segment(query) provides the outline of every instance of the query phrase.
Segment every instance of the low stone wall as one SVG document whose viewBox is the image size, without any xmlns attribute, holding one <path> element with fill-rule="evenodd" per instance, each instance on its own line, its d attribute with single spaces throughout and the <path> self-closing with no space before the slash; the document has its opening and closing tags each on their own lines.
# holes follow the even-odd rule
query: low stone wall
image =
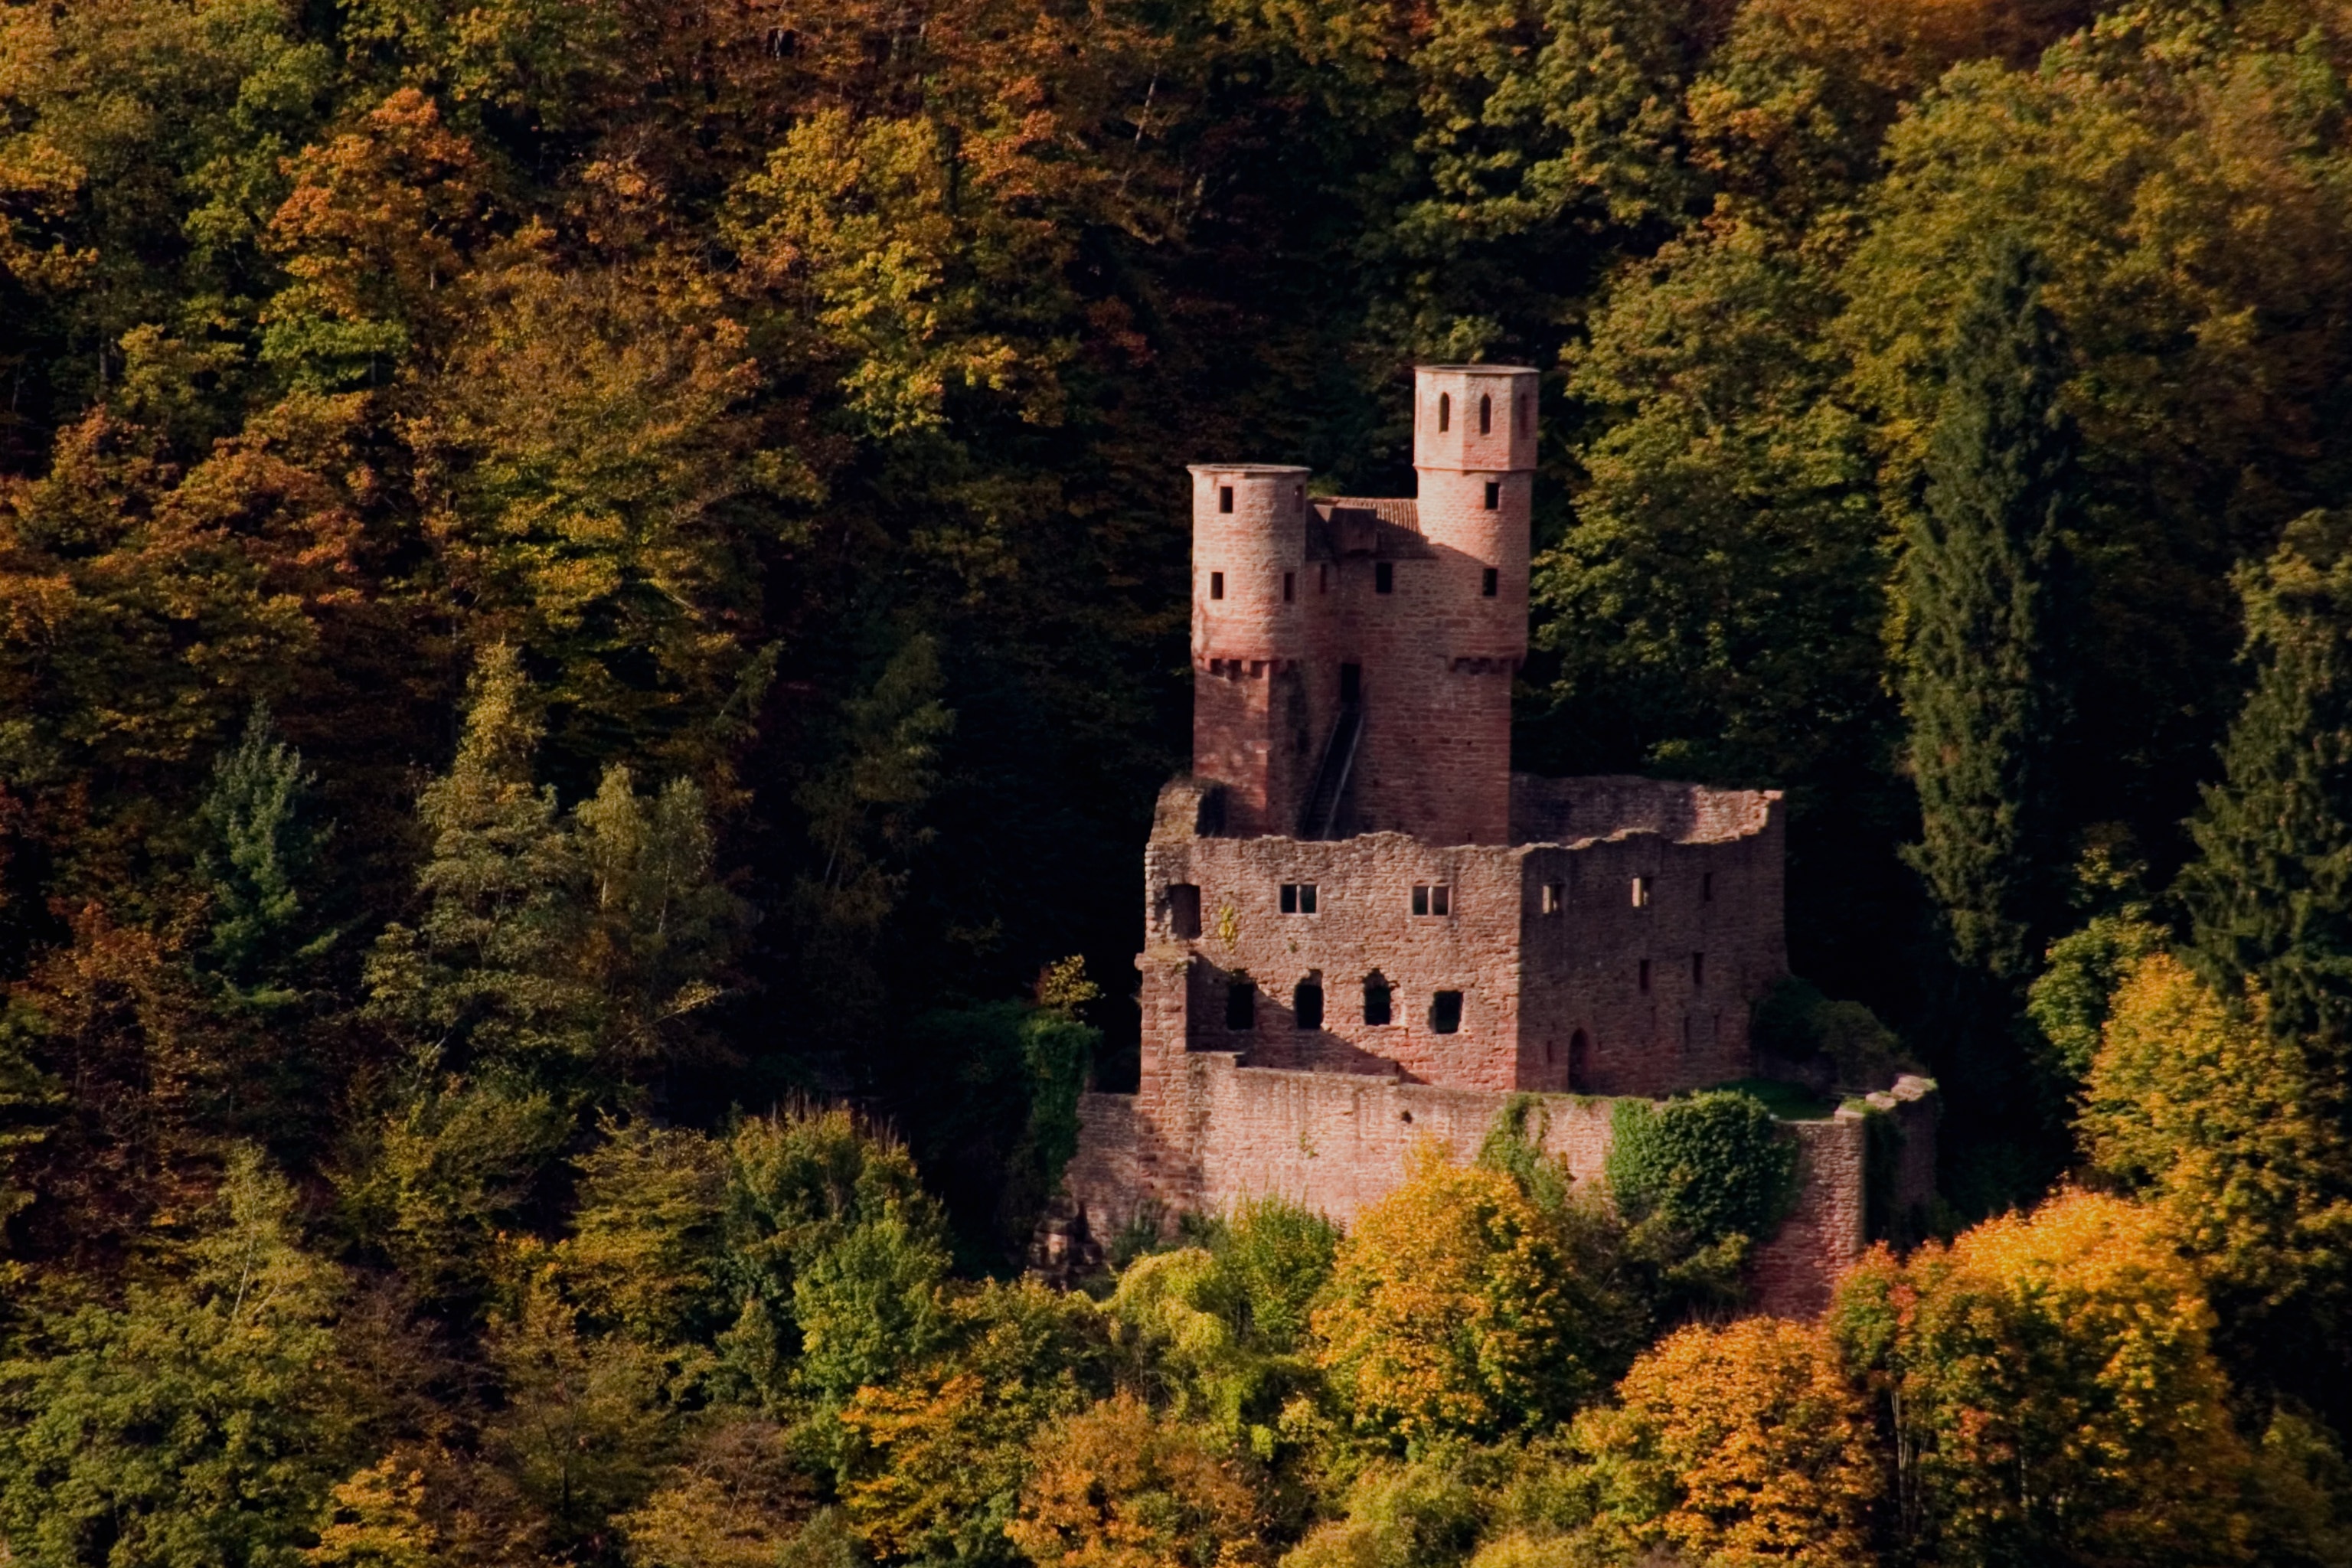
<svg viewBox="0 0 2352 1568">
<path fill-rule="evenodd" d="M 1402 1184 L 1413 1149 L 1431 1142 L 1457 1163 L 1473 1159 L 1509 1097 L 1503 1093 L 1407 1083 L 1390 1079 L 1241 1067 L 1230 1052 L 1189 1052 L 1150 1104 L 1137 1096 L 1089 1093 L 1081 1101 L 1082 1143 L 1066 1175 L 1066 1193 L 1093 1237 L 1102 1241 L 1138 1219 L 1161 1225 L 1181 1212 L 1216 1212 L 1244 1200 L 1276 1194 L 1345 1223 Z M 1800 1149 L 1799 1201 L 1780 1230 L 1759 1247 L 1750 1270 L 1757 1310 L 1777 1316 L 1812 1317 L 1826 1303 L 1836 1278 L 1866 1247 L 1869 1147 L 1866 1113 L 1849 1106 L 1826 1121 L 1789 1123 Z M 1591 1097 L 1545 1095 L 1547 1151 L 1562 1158 L 1578 1184 L 1600 1182 L 1611 1142 L 1613 1101 Z M 1900 1105 L 1906 1133 L 1902 1186 L 1933 1172 L 1932 1083 L 1916 1079 Z"/>
</svg>

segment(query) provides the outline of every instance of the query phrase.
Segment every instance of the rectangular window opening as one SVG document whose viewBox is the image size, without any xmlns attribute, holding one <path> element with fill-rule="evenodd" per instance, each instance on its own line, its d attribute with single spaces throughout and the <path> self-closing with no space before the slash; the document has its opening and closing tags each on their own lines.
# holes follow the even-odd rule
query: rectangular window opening
<svg viewBox="0 0 2352 1568">
<path fill-rule="evenodd" d="M 1201 911 L 1200 890 L 1196 884 L 1169 884 L 1167 890 L 1170 922 L 1173 935 L 1183 940 L 1198 939 L 1201 931 Z"/>
<path fill-rule="evenodd" d="M 1430 1013 L 1430 1026 L 1433 1032 L 1438 1034 L 1450 1034 L 1459 1031 L 1462 1016 L 1463 994 L 1457 990 L 1443 990 L 1433 993 Z"/>
<path fill-rule="evenodd" d="M 1485 484 L 1484 510 L 1499 510 L 1500 486 L 1498 482 L 1489 481 Z"/>
<path fill-rule="evenodd" d="M 1705 983 L 1705 954 L 1701 952 L 1694 952 L 1691 960 L 1691 969 L 1694 989 L 1703 989 Z"/>
<path fill-rule="evenodd" d="M 1429 889 L 1427 884 L 1414 886 L 1412 891 L 1411 901 L 1412 913 L 1415 916 L 1426 916 L 1429 912 Z"/>
<path fill-rule="evenodd" d="M 1381 595 L 1389 595 L 1393 593 L 1393 565 L 1390 562 L 1375 563 L 1375 593 Z"/>
<path fill-rule="evenodd" d="M 1220 572 L 1212 572 L 1210 583 L 1210 597 L 1213 600 L 1222 600 L 1223 596 L 1223 574 Z"/>
<path fill-rule="evenodd" d="M 1703 902 L 1712 902 L 1713 872 L 1704 872 L 1701 879 L 1701 898 Z"/>
<path fill-rule="evenodd" d="M 1415 884 L 1412 893 L 1412 912 L 1416 916 L 1444 916 L 1450 914 L 1450 884 Z"/>
<path fill-rule="evenodd" d="M 1497 568 L 1489 567 L 1483 570 L 1482 577 L 1482 596 L 1492 598 L 1498 596 L 1499 578 L 1499 572 Z"/>
<path fill-rule="evenodd" d="M 1363 989 L 1363 1009 L 1364 1024 L 1373 1026 L 1385 1026 L 1391 1022 L 1391 988 L 1377 972 L 1365 980 Z"/>
<path fill-rule="evenodd" d="M 1219 505 L 1218 509 L 1221 513 L 1231 513 L 1234 510 L 1234 489 L 1230 486 L 1220 486 L 1219 490 Z"/>
<path fill-rule="evenodd" d="M 1648 908 L 1652 902 L 1653 879 L 1648 876 L 1636 876 L 1632 880 L 1631 891 L 1632 904 L 1633 908 Z"/>
<path fill-rule="evenodd" d="M 1564 909 L 1564 884 L 1558 882 L 1549 882 L 1542 886 L 1540 910 L 1544 915 L 1559 915 Z"/>
<path fill-rule="evenodd" d="M 1307 883 L 1281 884 L 1279 894 L 1280 913 L 1314 915 L 1318 910 L 1318 889 L 1316 884 Z"/>
<path fill-rule="evenodd" d="M 1225 1011 L 1225 1026 L 1230 1031 L 1246 1031 L 1255 1027 L 1255 989 L 1254 983 L 1245 977 L 1233 979 L 1228 984 Z"/>
<path fill-rule="evenodd" d="M 1286 572 L 1283 576 L 1283 602 L 1289 603 L 1295 601 L 1296 577 L 1294 573 Z"/>
<path fill-rule="evenodd" d="M 1639 993 L 1646 994 L 1651 991 L 1651 961 L 1645 958 L 1639 961 L 1637 966 L 1637 985 Z"/>
<path fill-rule="evenodd" d="M 1293 1011 L 1296 1028 L 1302 1031 L 1320 1030 L 1323 1020 L 1323 993 L 1318 978 L 1311 975 L 1297 984 L 1294 992 Z"/>
</svg>

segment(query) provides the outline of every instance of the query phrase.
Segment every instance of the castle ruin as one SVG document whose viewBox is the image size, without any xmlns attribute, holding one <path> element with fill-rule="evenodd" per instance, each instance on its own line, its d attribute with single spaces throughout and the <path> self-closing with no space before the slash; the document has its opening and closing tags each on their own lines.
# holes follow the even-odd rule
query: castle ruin
<svg viewBox="0 0 2352 1568">
<path fill-rule="evenodd" d="M 1510 773 L 1510 689 L 1526 654 L 1538 375 L 1523 367 L 1442 364 L 1415 370 L 1412 499 L 1316 498 L 1301 467 L 1205 464 L 1192 467 L 1193 773 L 1162 790 L 1146 854 L 1140 1082 L 1135 1095 L 1088 1093 L 1066 1192 L 1091 1234 L 1275 1193 L 1345 1219 L 1402 1182 L 1406 1151 L 1426 1138 L 1467 1159 L 1512 1092 L 1549 1094 L 1548 1142 L 1580 1181 L 1598 1179 L 1607 1152 L 1611 1096 L 1660 1097 L 1749 1076 L 1751 1010 L 1787 971 L 1782 908 L 1784 810 L 1780 795 L 1623 777 L 1544 779 Z M 1801 1201 L 1756 1264 L 1767 1308 L 1807 1311 L 1864 1244 L 1864 1137 L 1859 1114 L 1800 1124 Z"/>
</svg>

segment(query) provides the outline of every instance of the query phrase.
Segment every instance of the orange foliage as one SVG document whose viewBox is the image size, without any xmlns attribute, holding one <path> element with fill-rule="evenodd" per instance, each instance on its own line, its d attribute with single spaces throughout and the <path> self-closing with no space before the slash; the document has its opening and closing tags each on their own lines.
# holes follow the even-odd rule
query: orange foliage
<svg viewBox="0 0 2352 1568">
<path fill-rule="evenodd" d="M 1124 1392 L 1042 1432 L 1033 1448 L 1034 1468 L 1023 1494 L 1021 1511 L 1005 1533 L 1040 1568 L 1241 1568 L 1264 1561 L 1258 1499 L 1240 1463 L 1206 1430 L 1158 1422 L 1144 1403 Z"/>
<path fill-rule="evenodd" d="M 1864 1555 L 1864 1521 L 1881 1487 L 1864 1399 L 1849 1384 L 1825 1335 L 1812 1326 L 1759 1317 L 1717 1329 L 1695 1324 L 1668 1337 L 1634 1364 L 1618 1389 L 1622 1412 L 1592 1426 L 1631 1463 L 1657 1467 L 1670 1504 L 1652 1528 L 1675 1547 L 1719 1568 L 1763 1564 L 1837 1565 Z"/>
<path fill-rule="evenodd" d="M 1847 1276 L 1832 1317 L 1851 1362 L 1871 1370 L 1892 1402 L 1903 1443 L 1914 1452 L 1904 1513 L 1965 1561 L 2012 1554 L 2102 1561 L 2230 1563 L 2242 1560 L 2246 1529 L 2237 1493 L 2245 1458 L 2224 1406 L 2226 1386 L 2208 1344 L 2213 1321 L 2197 1271 L 2179 1256 L 2160 1212 L 2102 1195 L 2070 1191 L 2029 1215 L 2012 1214 L 1980 1224 L 1947 1247 L 1929 1246 L 1904 1265 L 1878 1250 Z"/>
</svg>

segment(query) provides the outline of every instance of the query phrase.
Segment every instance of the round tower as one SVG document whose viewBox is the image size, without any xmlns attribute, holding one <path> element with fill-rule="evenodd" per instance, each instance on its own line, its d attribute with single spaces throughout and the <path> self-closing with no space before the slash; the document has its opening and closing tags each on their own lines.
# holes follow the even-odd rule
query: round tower
<svg viewBox="0 0 2352 1568">
<path fill-rule="evenodd" d="M 1523 661 L 1527 648 L 1532 479 L 1536 465 L 1538 372 L 1522 366 L 1435 365 L 1415 367 L 1414 463 L 1419 481 L 1417 510 L 1420 531 L 1437 552 L 1446 596 L 1452 604 L 1450 658 Z"/>
<path fill-rule="evenodd" d="M 1263 666 L 1297 661 L 1307 653 L 1306 600 L 1298 589 L 1306 555 L 1308 469 L 1289 465 L 1192 465 L 1193 509 L 1192 652 L 1196 668 L 1230 661 Z"/>
</svg>

